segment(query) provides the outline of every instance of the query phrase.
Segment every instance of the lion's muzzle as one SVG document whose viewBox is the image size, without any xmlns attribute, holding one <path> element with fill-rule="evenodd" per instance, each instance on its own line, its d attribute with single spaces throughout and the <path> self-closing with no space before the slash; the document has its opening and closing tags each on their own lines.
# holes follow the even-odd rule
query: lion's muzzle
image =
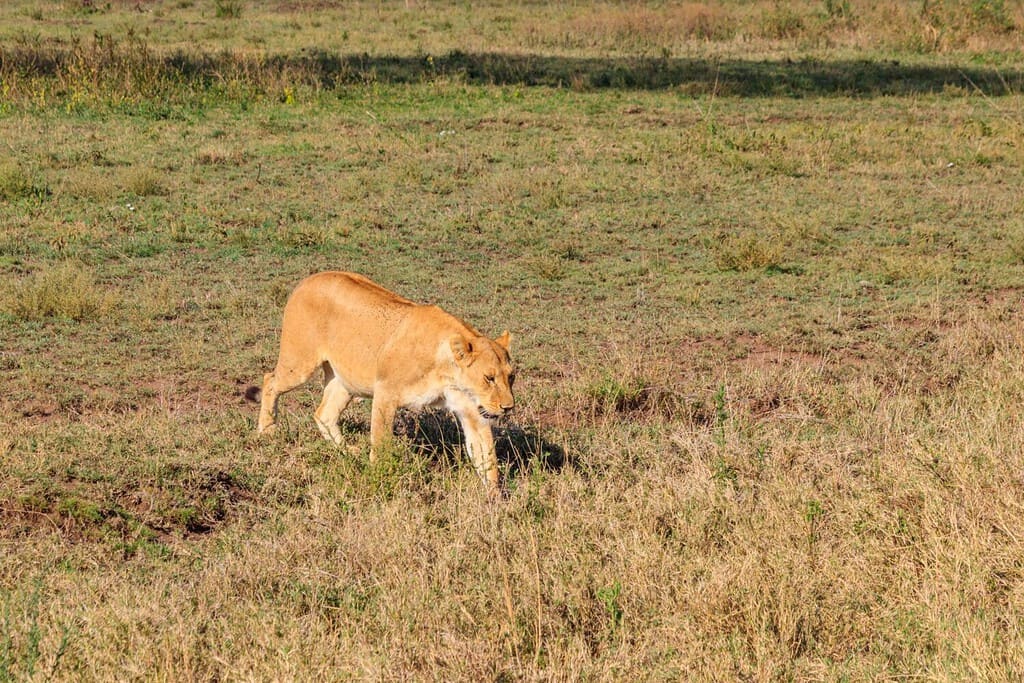
<svg viewBox="0 0 1024 683">
<path fill-rule="evenodd" d="M 507 407 L 503 406 L 500 408 L 500 412 L 496 413 L 490 411 L 482 406 L 478 406 L 478 411 L 486 420 L 497 420 L 512 411 L 512 406 Z"/>
</svg>

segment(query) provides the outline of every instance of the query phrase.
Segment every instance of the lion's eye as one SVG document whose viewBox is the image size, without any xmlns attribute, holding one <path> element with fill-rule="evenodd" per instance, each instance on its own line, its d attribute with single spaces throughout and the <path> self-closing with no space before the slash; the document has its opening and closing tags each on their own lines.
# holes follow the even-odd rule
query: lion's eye
<svg viewBox="0 0 1024 683">
<path fill-rule="evenodd" d="M 485 379 L 488 384 L 494 384 L 495 378 L 494 376 L 485 376 Z"/>
</svg>

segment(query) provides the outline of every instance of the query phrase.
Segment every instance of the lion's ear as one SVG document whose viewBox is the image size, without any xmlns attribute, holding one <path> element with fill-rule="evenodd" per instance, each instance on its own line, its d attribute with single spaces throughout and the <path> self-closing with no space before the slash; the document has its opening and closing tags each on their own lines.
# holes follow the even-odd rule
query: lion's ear
<svg viewBox="0 0 1024 683">
<path fill-rule="evenodd" d="M 454 357 L 456 361 L 461 362 L 473 354 L 474 350 L 472 341 L 459 335 L 456 335 L 450 339 L 450 346 Z"/>
<path fill-rule="evenodd" d="M 501 335 L 494 340 L 499 346 L 503 347 L 506 351 L 510 351 L 510 346 L 512 337 L 509 331 L 505 330 Z"/>
</svg>

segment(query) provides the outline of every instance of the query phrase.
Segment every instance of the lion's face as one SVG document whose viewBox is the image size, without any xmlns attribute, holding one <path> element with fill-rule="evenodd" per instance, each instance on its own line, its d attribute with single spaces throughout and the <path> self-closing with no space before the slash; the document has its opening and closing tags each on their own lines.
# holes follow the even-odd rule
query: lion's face
<svg viewBox="0 0 1024 683">
<path fill-rule="evenodd" d="M 506 332 L 495 340 L 482 336 L 471 339 L 458 338 L 452 341 L 452 349 L 460 374 L 459 381 L 460 389 L 475 400 L 477 411 L 488 420 L 499 418 L 514 408 L 514 399 L 512 391 L 515 375 L 508 351 L 510 340 L 510 333 Z"/>
</svg>

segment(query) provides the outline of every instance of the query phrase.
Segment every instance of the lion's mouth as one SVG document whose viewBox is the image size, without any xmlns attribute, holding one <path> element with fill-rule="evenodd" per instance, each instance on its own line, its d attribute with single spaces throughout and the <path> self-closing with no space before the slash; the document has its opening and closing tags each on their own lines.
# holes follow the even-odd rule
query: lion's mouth
<svg viewBox="0 0 1024 683">
<path fill-rule="evenodd" d="M 499 419 L 502 415 L 493 413 L 481 406 L 479 406 L 478 411 L 485 419 L 490 420 L 495 420 Z"/>
</svg>

